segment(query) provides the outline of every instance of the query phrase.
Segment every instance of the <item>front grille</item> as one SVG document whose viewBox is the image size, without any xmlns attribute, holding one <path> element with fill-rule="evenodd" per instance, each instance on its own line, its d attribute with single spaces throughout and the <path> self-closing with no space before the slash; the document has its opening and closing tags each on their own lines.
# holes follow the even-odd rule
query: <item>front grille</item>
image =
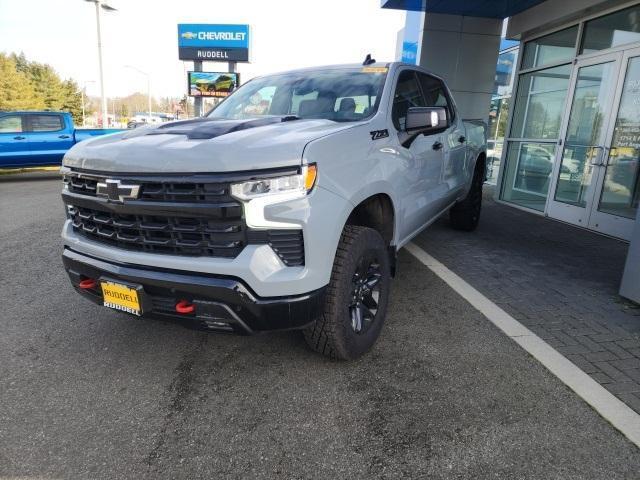
<svg viewBox="0 0 640 480">
<path fill-rule="evenodd" d="M 93 240 L 126 249 L 157 253 L 166 253 L 199 256 L 205 256 L 235 258 L 245 246 L 245 235 L 243 229 L 243 222 L 241 218 L 218 220 L 194 217 L 159 216 L 124 214 L 96 210 L 88 208 L 73 206 L 68 210 L 75 230 Z"/>
<path fill-rule="evenodd" d="M 304 243 L 302 230 L 253 230 L 248 228 L 244 219 L 242 205 L 230 195 L 230 182 L 198 177 L 168 178 L 132 176 L 103 177 L 89 174 L 67 174 L 64 179 L 69 195 L 63 195 L 68 206 L 68 212 L 75 232 L 97 242 L 128 250 L 178 255 L 234 258 L 249 244 L 268 244 L 287 266 L 304 266 Z M 123 184 L 141 185 L 138 199 L 120 204 L 111 203 L 96 196 L 97 184 L 107 178 L 119 178 Z"/>
<path fill-rule="evenodd" d="M 229 202 L 234 201 L 230 195 L 228 183 L 182 182 L 163 182 L 151 181 L 144 182 L 140 196 L 141 200 L 168 202 L 213 203 Z M 96 197 L 97 183 L 103 181 L 102 177 L 67 175 L 64 180 L 70 192 Z M 133 183 L 140 184 L 136 179 Z"/>
</svg>

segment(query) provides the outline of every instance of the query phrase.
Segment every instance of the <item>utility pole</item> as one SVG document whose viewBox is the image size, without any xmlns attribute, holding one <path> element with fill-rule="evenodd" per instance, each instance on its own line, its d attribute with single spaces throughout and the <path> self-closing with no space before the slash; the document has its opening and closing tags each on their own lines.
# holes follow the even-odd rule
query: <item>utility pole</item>
<svg viewBox="0 0 640 480">
<path fill-rule="evenodd" d="M 103 0 L 84 0 L 95 4 L 96 14 L 97 38 L 98 54 L 99 72 L 99 76 L 101 97 L 102 127 L 106 129 L 108 121 L 108 115 L 107 100 L 105 94 L 103 69 L 102 48 L 101 29 L 101 25 L 100 21 L 101 17 L 101 10 L 110 11 L 116 11 L 116 9 L 108 4 Z"/>
</svg>

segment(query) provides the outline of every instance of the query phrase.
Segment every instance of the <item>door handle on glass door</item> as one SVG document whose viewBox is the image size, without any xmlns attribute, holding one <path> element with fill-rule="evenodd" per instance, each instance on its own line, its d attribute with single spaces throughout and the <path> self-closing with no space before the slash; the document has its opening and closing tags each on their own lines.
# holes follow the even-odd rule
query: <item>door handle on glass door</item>
<svg viewBox="0 0 640 480">
<path fill-rule="evenodd" d="M 603 165 L 602 160 L 602 152 L 604 151 L 604 147 L 600 146 L 591 146 L 589 149 L 589 157 L 594 158 L 593 151 L 594 150 L 598 150 L 598 152 L 595 156 L 595 161 L 590 162 L 591 167 L 592 166 L 601 166 Z"/>
</svg>

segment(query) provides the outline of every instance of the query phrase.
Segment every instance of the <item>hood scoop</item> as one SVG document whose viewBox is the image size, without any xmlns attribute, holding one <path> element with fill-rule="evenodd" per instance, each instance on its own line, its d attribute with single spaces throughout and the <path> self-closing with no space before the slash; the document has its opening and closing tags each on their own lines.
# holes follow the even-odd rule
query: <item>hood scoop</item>
<svg viewBox="0 0 640 480">
<path fill-rule="evenodd" d="M 188 120 L 175 122 L 158 127 L 147 133 L 147 135 L 173 134 L 180 135 L 186 135 L 188 139 L 210 139 L 230 133 L 247 129 L 285 122 L 294 119 L 298 117 L 271 117 L 243 120 L 236 120 L 214 119 L 205 117 Z"/>
</svg>

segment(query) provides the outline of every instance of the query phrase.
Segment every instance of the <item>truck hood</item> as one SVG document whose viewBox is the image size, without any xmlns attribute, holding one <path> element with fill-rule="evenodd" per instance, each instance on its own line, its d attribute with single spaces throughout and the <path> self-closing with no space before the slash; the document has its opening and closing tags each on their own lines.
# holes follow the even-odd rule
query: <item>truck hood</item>
<svg viewBox="0 0 640 480">
<path fill-rule="evenodd" d="M 322 119 L 297 119 L 290 117 L 267 117 L 239 120 L 210 119 L 205 117 L 191 120 L 172 122 L 153 127 L 144 127 L 129 131 L 94 138 L 77 144 L 65 154 L 63 164 L 68 167 L 105 172 L 132 173 L 208 173 L 241 171 L 300 165 L 304 148 L 312 140 L 355 126 L 355 123 L 340 123 Z"/>
</svg>

